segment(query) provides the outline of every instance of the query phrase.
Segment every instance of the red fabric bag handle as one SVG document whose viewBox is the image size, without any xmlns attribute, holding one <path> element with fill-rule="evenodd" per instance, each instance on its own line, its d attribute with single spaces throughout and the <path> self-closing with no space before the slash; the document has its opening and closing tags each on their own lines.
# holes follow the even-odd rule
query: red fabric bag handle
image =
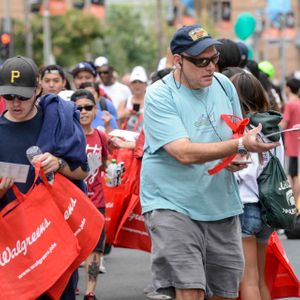
<svg viewBox="0 0 300 300">
<path fill-rule="evenodd" d="M 25 195 L 20 191 L 18 187 L 14 184 L 12 187 L 12 189 L 16 197 L 16 199 L 4 207 L 0 212 L 0 217 L 2 217 L 21 203 L 25 201 Z M 49 185 L 46 176 L 44 172 L 41 168 L 41 163 L 39 162 L 38 161 L 35 165 L 35 175 L 34 180 L 32 185 L 27 193 L 30 193 L 34 187 L 39 176 L 41 176 L 44 182 Z"/>
<path fill-rule="evenodd" d="M 229 114 L 222 114 L 221 117 L 225 122 L 232 130 L 233 134 L 233 138 L 236 139 L 244 135 L 244 133 L 245 129 L 249 122 L 249 118 L 242 119 L 239 117 L 235 115 Z M 224 158 L 222 161 L 212 168 L 208 170 L 209 175 L 211 175 L 215 174 L 220 171 L 224 168 L 229 165 L 236 155 L 237 154 L 233 154 L 233 155 Z M 237 119 L 237 122 L 234 122 L 233 119 Z"/>
</svg>

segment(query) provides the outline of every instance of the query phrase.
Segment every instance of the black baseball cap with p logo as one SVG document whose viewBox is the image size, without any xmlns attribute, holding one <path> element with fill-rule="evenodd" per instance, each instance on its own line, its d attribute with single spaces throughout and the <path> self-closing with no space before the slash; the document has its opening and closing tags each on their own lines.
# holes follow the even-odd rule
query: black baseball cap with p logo
<svg viewBox="0 0 300 300">
<path fill-rule="evenodd" d="M 29 58 L 21 56 L 18 56 L 7 59 L 1 66 L 0 69 L 0 95 L 5 95 L 12 94 L 17 95 L 28 98 L 32 97 L 38 84 L 38 69 L 34 61 Z"/>
</svg>

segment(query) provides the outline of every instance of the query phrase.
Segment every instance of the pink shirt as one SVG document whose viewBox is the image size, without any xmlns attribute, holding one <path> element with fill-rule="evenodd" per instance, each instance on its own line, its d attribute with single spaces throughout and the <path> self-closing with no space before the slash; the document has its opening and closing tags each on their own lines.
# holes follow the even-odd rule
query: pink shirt
<svg viewBox="0 0 300 300">
<path fill-rule="evenodd" d="M 295 125 L 300 123 L 300 99 L 296 98 L 292 99 L 287 102 L 284 108 L 284 112 L 283 117 L 287 122 L 287 129 L 291 128 Z M 285 154 L 289 157 L 297 157 L 299 152 L 300 143 L 299 139 L 300 135 L 298 131 L 296 132 L 288 132 L 284 133 Z"/>
</svg>

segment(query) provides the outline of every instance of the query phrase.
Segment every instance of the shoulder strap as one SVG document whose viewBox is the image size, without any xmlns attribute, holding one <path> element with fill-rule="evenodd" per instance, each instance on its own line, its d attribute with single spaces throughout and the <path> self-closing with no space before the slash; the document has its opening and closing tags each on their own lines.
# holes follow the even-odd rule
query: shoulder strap
<svg viewBox="0 0 300 300">
<path fill-rule="evenodd" d="M 214 77 L 218 82 L 221 87 L 228 98 L 228 95 L 226 91 L 226 90 L 221 82 L 218 78 L 218 77 L 214 75 Z"/>
<path fill-rule="evenodd" d="M 102 111 L 105 110 L 107 111 L 108 110 L 107 107 L 106 101 L 104 97 L 101 97 L 99 103 L 100 107 Z"/>
</svg>

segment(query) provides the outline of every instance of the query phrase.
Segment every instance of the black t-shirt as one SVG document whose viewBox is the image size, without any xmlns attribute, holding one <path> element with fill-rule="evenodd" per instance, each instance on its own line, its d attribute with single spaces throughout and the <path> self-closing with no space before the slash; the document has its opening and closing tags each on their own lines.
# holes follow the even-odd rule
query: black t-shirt
<svg viewBox="0 0 300 300">
<path fill-rule="evenodd" d="M 36 145 L 37 140 L 39 136 L 43 121 L 43 114 L 41 109 L 38 109 L 38 113 L 30 120 L 21 122 L 12 122 L 5 118 L 4 113 L 0 118 L 0 162 L 6 162 L 24 164 L 30 165 L 30 164 L 26 156 L 26 150 L 31 146 Z M 28 178 L 26 183 L 16 183 L 21 192 L 26 193 L 32 185 L 34 178 L 34 171 L 32 167 L 30 167 Z M 15 198 L 13 193 L 10 189 L 3 198 L 0 202 L 0 209 L 4 207 L 8 203 Z"/>
</svg>

